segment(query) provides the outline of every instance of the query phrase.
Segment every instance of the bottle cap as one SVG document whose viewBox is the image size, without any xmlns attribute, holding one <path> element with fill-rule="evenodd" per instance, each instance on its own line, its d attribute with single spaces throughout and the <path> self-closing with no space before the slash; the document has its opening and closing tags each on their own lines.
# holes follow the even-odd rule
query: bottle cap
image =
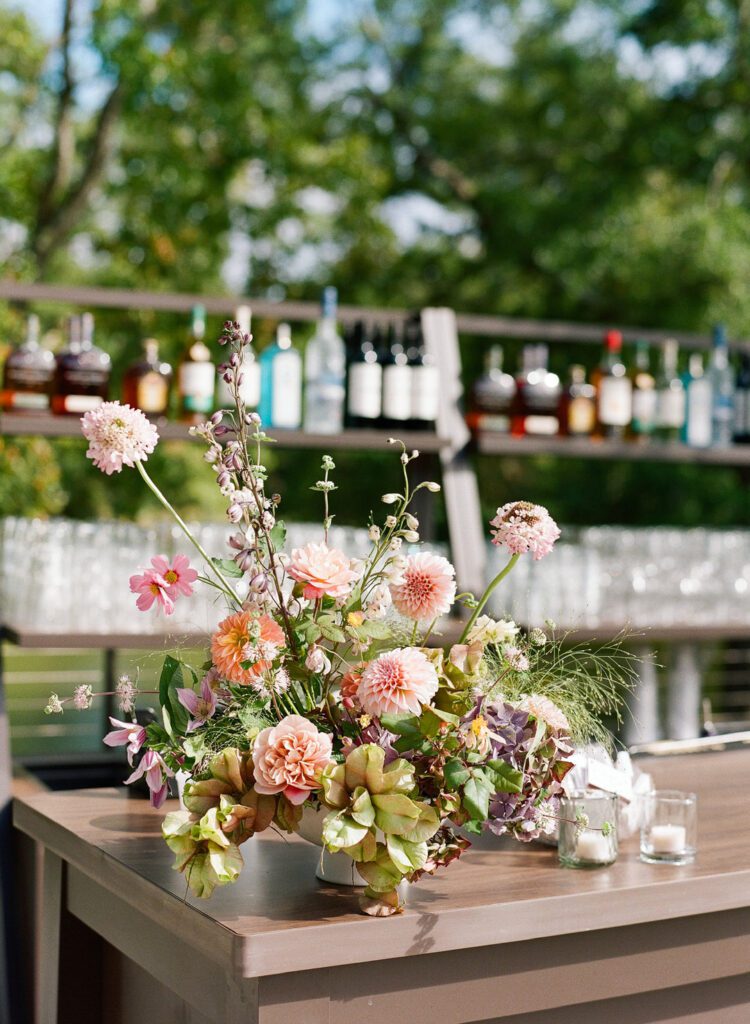
<svg viewBox="0 0 750 1024">
<path fill-rule="evenodd" d="M 80 317 L 81 331 L 81 340 L 83 344 L 88 345 L 93 343 L 94 331 L 94 318 L 92 313 L 88 312 L 84 312 Z"/>
<path fill-rule="evenodd" d="M 621 332 L 617 330 L 608 330 L 605 335 L 605 342 L 608 350 L 618 352 L 621 350 L 623 338 Z"/>
<path fill-rule="evenodd" d="M 192 332 L 195 337 L 202 338 L 205 333 L 205 326 L 206 310 L 204 305 L 200 304 L 195 304 L 192 309 Z"/>
<path fill-rule="evenodd" d="M 337 313 L 338 293 L 336 288 L 332 286 L 328 286 L 323 290 L 322 299 L 322 317 L 335 319 Z"/>
<path fill-rule="evenodd" d="M 251 325 L 251 307 L 245 304 L 238 306 L 235 312 L 235 320 L 239 325 L 240 329 L 245 333 L 249 334 Z"/>
<path fill-rule="evenodd" d="M 280 348 L 289 348 L 291 345 L 291 326 L 287 323 L 279 323 L 277 330 L 277 343 Z"/>
<path fill-rule="evenodd" d="M 35 314 L 30 314 L 27 319 L 26 334 L 26 340 L 27 344 L 34 344 L 38 343 L 40 332 L 40 322 L 39 317 Z"/>
</svg>

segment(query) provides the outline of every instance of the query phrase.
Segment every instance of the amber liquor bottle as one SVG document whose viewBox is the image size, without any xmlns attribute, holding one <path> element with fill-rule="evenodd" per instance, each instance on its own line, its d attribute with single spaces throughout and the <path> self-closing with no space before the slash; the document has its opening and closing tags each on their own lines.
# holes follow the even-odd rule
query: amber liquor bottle
<svg viewBox="0 0 750 1024">
<path fill-rule="evenodd" d="M 111 369 L 111 361 L 109 355 L 94 345 L 94 319 L 92 314 L 86 312 L 79 317 L 71 317 L 69 321 L 68 344 L 56 357 L 56 367 L 51 404 L 53 413 L 64 415 L 79 415 L 95 408 L 107 399 Z"/>
<path fill-rule="evenodd" d="M 25 341 L 10 353 L 4 365 L 2 390 L 0 390 L 0 408 L 19 413 L 33 413 L 44 412 L 49 409 L 49 395 L 55 370 L 55 358 L 53 353 L 41 347 L 39 343 L 39 318 L 33 314 L 28 317 Z"/>
<path fill-rule="evenodd" d="M 172 366 L 168 363 L 159 359 L 158 340 L 150 338 L 143 341 L 143 357 L 126 370 L 123 379 L 123 397 L 126 404 L 139 409 L 151 418 L 166 416 L 168 411 L 171 384 L 173 375 Z"/>
</svg>

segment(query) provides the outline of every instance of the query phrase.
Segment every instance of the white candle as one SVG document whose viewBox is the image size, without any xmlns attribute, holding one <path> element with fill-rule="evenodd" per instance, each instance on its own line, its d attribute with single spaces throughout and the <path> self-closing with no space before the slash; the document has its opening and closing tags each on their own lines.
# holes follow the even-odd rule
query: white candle
<svg viewBox="0 0 750 1024">
<path fill-rule="evenodd" d="M 576 841 L 575 855 L 577 859 L 600 863 L 606 863 L 612 860 L 610 841 L 601 832 L 583 831 Z"/>
<path fill-rule="evenodd" d="M 650 843 L 653 852 L 665 854 L 670 853 L 677 854 L 684 853 L 686 848 L 686 831 L 685 826 L 666 824 L 652 826 L 650 832 Z"/>
</svg>

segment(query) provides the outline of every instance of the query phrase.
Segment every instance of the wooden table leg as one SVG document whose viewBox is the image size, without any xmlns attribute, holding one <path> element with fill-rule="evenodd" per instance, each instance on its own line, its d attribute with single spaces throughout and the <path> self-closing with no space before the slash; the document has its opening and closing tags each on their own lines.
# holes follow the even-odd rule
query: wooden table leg
<svg viewBox="0 0 750 1024">
<path fill-rule="evenodd" d="M 35 1010 L 35 1024 L 57 1024 L 58 1012 L 60 947 L 60 928 L 62 911 L 63 887 L 63 865 L 61 859 L 46 848 L 43 854 L 43 880 L 41 922 L 41 928 L 37 943 L 35 962 L 35 983 L 36 987 Z"/>
</svg>

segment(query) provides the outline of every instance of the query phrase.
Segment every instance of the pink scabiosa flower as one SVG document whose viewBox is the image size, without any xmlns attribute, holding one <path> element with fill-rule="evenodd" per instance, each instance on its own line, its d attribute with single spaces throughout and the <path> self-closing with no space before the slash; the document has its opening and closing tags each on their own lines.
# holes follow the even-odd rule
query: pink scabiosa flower
<svg viewBox="0 0 750 1024">
<path fill-rule="evenodd" d="M 169 587 L 161 574 L 152 569 L 147 569 L 141 574 L 136 574 L 130 577 L 129 583 L 131 592 L 140 594 L 135 604 L 140 611 L 148 611 L 155 603 L 164 610 L 165 614 L 170 615 L 174 610 L 174 602 L 168 591 Z"/>
<path fill-rule="evenodd" d="M 123 465 L 134 467 L 137 462 L 144 461 L 154 450 L 159 438 L 156 428 L 141 411 L 116 402 L 104 402 L 96 408 L 85 413 L 81 420 L 82 434 L 90 442 L 86 454 L 98 468 L 108 475 L 121 471 Z"/>
<path fill-rule="evenodd" d="M 498 546 L 505 546 L 511 554 L 518 555 L 530 552 L 536 561 L 550 553 L 555 542 L 560 537 L 560 530 L 545 507 L 522 501 L 509 503 L 498 509 L 495 517 L 489 522 L 493 530 L 492 543 Z"/>
<path fill-rule="evenodd" d="M 178 595 L 189 596 L 193 595 L 193 585 L 198 577 L 198 572 L 190 566 L 188 557 L 184 555 L 176 555 L 171 565 L 170 565 L 165 555 L 158 555 L 151 559 L 151 564 L 156 571 L 164 580 L 167 585 L 167 591 L 170 597 L 174 600 Z"/>
<path fill-rule="evenodd" d="M 502 650 L 503 656 L 508 665 L 517 672 L 526 672 L 529 668 L 529 661 L 527 656 L 521 649 L 514 645 L 506 645 Z"/>
<path fill-rule="evenodd" d="M 292 804 L 301 805 L 313 791 L 319 788 L 319 780 L 322 770 L 331 760 L 332 738 L 329 734 L 320 732 L 312 722 L 298 715 L 290 715 L 281 720 L 278 725 L 264 729 L 256 737 L 253 748 L 253 767 L 256 792 L 263 795 L 283 794 Z"/>
<path fill-rule="evenodd" d="M 357 699 L 365 713 L 378 717 L 383 714 L 420 713 L 422 705 L 429 702 L 438 690 L 438 676 L 433 665 L 422 651 L 416 648 L 399 648 L 382 654 L 376 659 L 368 663 L 362 673 L 361 681 L 357 691 Z"/>
<path fill-rule="evenodd" d="M 427 552 L 423 552 L 408 557 L 398 582 L 392 583 L 390 589 L 394 607 L 403 616 L 418 621 L 431 621 L 449 612 L 455 598 L 456 588 L 454 567 L 443 557 Z"/>
<path fill-rule="evenodd" d="M 569 721 L 563 711 L 551 700 L 543 695 L 533 694 L 523 697 L 519 705 L 520 709 L 526 711 L 537 719 L 545 722 L 551 730 L 564 733 L 568 733 L 570 729 Z"/>
<path fill-rule="evenodd" d="M 104 744 L 112 747 L 126 745 L 128 761 L 132 767 L 134 755 L 139 752 L 146 739 L 146 729 L 136 722 L 123 722 L 110 716 L 109 720 L 114 729 L 103 737 Z"/>
<path fill-rule="evenodd" d="M 190 688 L 178 688 L 176 691 L 179 702 L 184 706 L 191 716 L 186 732 L 191 732 L 205 724 L 215 713 L 217 705 L 217 695 L 208 680 L 205 676 L 201 683 L 200 694 Z"/>
<path fill-rule="evenodd" d="M 125 780 L 125 785 L 130 784 L 145 776 L 146 782 L 150 792 L 150 802 L 153 807 L 158 808 L 162 806 L 168 794 L 168 778 L 173 777 L 174 773 L 166 764 L 160 755 L 152 750 L 147 750 L 141 759 L 135 771 Z"/>
<path fill-rule="evenodd" d="M 340 550 L 328 547 L 325 542 L 308 544 L 292 551 L 290 564 L 287 571 L 291 578 L 303 584 L 302 596 L 309 600 L 317 600 L 326 596 L 339 600 L 347 597 L 351 591 L 353 582 L 358 578 L 358 573 L 352 569 L 351 560 Z"/>
</svg>

